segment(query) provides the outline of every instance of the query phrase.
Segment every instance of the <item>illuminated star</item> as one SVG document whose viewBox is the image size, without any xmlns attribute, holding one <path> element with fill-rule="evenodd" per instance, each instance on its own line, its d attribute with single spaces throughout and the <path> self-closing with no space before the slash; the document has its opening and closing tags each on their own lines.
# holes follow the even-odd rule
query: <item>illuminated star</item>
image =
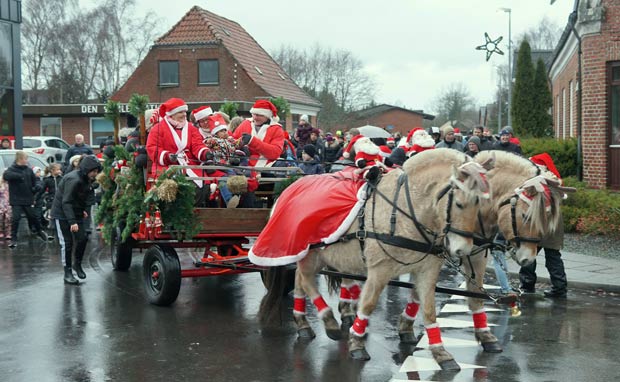
<svg viewBox="0 0 620 382">
<path fill-rule="evenodd" d="M 485 50 L 486 52 L 486 61 L 488 61 L 493 53 L 497 53 L 504 56 L 504 52 L 498 48 L 498 44 L 502 41 L 503 37 L 504 36 L 501 36 L 494 40 L 491 40 L 491 39 L 487 33 L 485 31 L 485 40 L 486 40 L 485 44 L 476 47 L 476 50 Z"/>
</svg>

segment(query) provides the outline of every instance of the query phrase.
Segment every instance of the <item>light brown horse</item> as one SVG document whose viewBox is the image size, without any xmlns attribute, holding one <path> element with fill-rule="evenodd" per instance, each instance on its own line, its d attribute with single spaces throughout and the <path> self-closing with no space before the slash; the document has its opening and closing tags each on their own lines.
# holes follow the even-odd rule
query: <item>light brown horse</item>
<svg viewBox="0 0 620 382">
<path fill-rule="evenodd" d="M 349 343 L 350 353 L 353 358 L 366 360 L 370 358 L 365 349 L 365 337 L 368 318 L 376 306 L 380 293 L 391 279 L 404 273 L 414 273 L 418 281 L 416 285 L 418 293 L 427 302 L 424 309 L 425 319 L 431 332 L 436 332 L 434 290 L 444 258 L 439 256 L 435 248 L 443 246 L 451 256 L 459 257 L 469 254 L 473 244 L 472 232 L 475 228 L 476 217 L 481 198 L 487 197 L 490 191 L 485 177 L 486 169 L 462 153 L 448 149 L 437 149 L 420 153 L 406 162 L 401 170 L 395 170 L 384 175 L 362 209 L 364 220 L 358 219 L 344 236 L 357 236 L 363 239 L 362 243 L 355 239 L 321 248 L 312 249 L 307 256 L 298 262 L 296 271 L 294 316 L 300 337 L 314 337 L 313 332 L 305 316 L 306 296 L 310 297 L 324 323 L 327 335 L 333 339 L 341 338 L 341 330 L 332 312 L 319 293 L 316 283 L 316 274 L 326 266 L 342 272 L 368 275 L 363 287 L 357 316 L 351 330 Z M 264 301 L 270 301 L 269 295 L 281 293 L 271 288 Z M 273 308 L 273 304 L 264 303 L 263 308 Z M 434 353 L 440 354 L 443 349 L 438 347 Z"/>
<path fill-rule="evenodd" d="M 537 244 L 546 233 L 555 231 L 560 217 L 559 203 L 565 192 L 571 192 L 575 189 L 560 187 L 558 182 L 541 177 L 538 167 L 528 160 L 513 154 L 500 151 L 483 151 L 474 158 L 477 163 L 484 163 L 492 157 L 494 161 L 494 168 L 487 173 L 493 196 L 488 200 L 482 201 L 478 223 L 475 230 L 483 242 L 490 243 L 499 230 L 510 244 L 511 257 L 521 266 L 528 264 L 534 260 L 538 251 Z M 487 319 L 482 299 L 468 298 L 468 304 L 473 316 L 476 338 L 482 345 L 485 352 L 501 352 L 502 348 L 487 326 Z M 469 259 L 463 262 L 464 275 L 474 274 L 474 279 L 467 277 L 467 291 L 481 292 L 487 260 L 487 256 L 484 250 L 478 251 L 476 247 Z M 410 301 L 400 318 L 399 332 L 402 343 L 417 343 L 413 328 L 413 324 L 420 300 L 413 289 Z"/>
</svg>

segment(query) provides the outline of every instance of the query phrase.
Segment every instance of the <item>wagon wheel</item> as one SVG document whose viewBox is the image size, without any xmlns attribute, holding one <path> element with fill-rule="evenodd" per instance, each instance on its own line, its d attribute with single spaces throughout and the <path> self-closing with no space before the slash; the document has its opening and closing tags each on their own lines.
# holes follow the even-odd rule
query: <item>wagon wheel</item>
<svg viewBox="0 0 620 382">
<path fill-rule="evenodd" d="M 121 226 L 115 227 L 112 232 L 111 249 L 111 257 L 112 265 L 114 270 L 125 271 L 130 267 L 132 260 L 133 245 L 134 239 L 130 237 L 126 241 L 122 242 L 121 233 L 124 228 L 122 224 Z"/>
<path fill-rule="evenodd" d="M 279 266 L 277 267 L 270 267 L 260 272 L 261 279 L 266 289 L 270 290 L 274 288 L 281 290 L 282 296 L 286 296 L 294 289 L 295 281 L 295 266 Z"/>
<path fill-rule="evenodd" d="M 169 305 L 175 301 L 180 291 L 181 279 L 181 269 L 178 257 L 174 249 L 169 247 L 161 247 L 155 244 L 145 252 L 143 263 L 144 285 L 148 301 L 153 304 L 163 306 Z"/>
</svg>

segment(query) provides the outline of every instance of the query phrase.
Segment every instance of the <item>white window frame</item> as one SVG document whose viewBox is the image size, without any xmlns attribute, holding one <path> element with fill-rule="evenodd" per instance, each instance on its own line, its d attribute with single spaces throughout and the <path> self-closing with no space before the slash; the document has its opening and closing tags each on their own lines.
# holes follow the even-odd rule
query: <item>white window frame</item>
<svg viewBox="0 0 620 382">
<path fill-rule="evenodd" d="M 566 88 L 563 88 L 562 91 L 562 139 L 565 139 L 566 137 L 567 124 L 566 121 L 567 117 L 566 102 Z"/>
<path fill-rule="evenodd" d="M 574 81 L 571 80 L 569 83 L 569 137 L 573 137 L 575 136 L 574 115 L 574 101 L 575 89 L 575 85 Z"/>
</svg>

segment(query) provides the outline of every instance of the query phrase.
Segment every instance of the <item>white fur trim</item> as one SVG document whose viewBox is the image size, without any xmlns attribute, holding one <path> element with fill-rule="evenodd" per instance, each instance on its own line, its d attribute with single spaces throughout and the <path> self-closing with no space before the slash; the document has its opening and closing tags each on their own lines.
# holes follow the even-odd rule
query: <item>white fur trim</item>
<svg viewBox="0 0 620 382">
<path fill-rule="evenodd" d="M 475 332 L 490 332 L 490 328 L 489 327 L 486 327 L 482 328 L 475 328 Z"/>
<path fill-rule="evenodd" d="M 370 317 L 364 314 L 359 311 L 357 311 L 356 314 L 359 319 L 364 320 L 368 320 L 369 318 Z"/>
<path fill-rule="evenodd" d="M 166 154 L 167 155 L 168 155 L 169 151 L 162 151 L 160 154 L 159 159 L 159 163 L 161 166 L 165 166 L 165 162 L 164 162 Z"/>
<path fill-rule="evenodd" d="M 443 344 L 443 342 L 439 342 L 439 343 L 431 345 L 429 345 L 429 349 L 437 348 L 445 346 Z"/>
<path fill-rule="evenodd" d="M 350 157 L 350 153 L 348 152 L 344 152 L 343 155 L 344 158 L 347 159 Z"/>
<path fill-rule="evenodd" d="M 273 113 L 270 109 L 256 108 L 252 107 L 250 110 L 251 115 L 252 114 L 256 114 L 261 115 L 266 117 L 271 118 L 273 117 Z"/>
<path fill-rule="evenodd" d="M 405 312 L 407 311 L 403 311 L 401 314 L 402 317 L 410 321 L 414 321 L 415 319 L 415 317 L 412 317 Z"/>
<path fill-rule="evenodd" d="M 434 324 L 425 325 L 425 328 L 428 329 L 438 328 L 439 326 L 439 324 L 437 323 L 432 323 Z"/>
<path fill-rule="evenodd" d="M 182 111 L 186 111 L 188 110 L 188 106 L 186 105 L 181 105 L 176 108 L 166 112 L 165 114 L 168 116 L 170 116 Z"/>
<path fill-rule="evenodd" d="M 306 312 L 302 312 L 295 310 L 293 310 L 293 314 L 299 316 L 305 316 L 306 314 Z"/>
<path fill-rule="evenodd" d="M 472 314 L 476 314 L 485 313 L 485 309 L 483 308 L 480 309 L 472 312 Z"/>
<path fill-rule="evenodd" d="M 422 130 L 418 130 L 413 134 L 412 139 L 412 144 L 415 145 L 425 148 L 433 147 L 435 145 L 435 141 L 434 140 L 426 131 Z"/>
<path fill-rule="evenodd" d="M 214 135 L 216 135 L 219 131 L 228 129 L 228 126 L 226 125 L 219 125 L 221 126 L 217 126 L 211 130 L 211 134 Z"/>
<path fill-rule="evenodd" d="M 204 147 L 206 148 L 201 148 L 198 153 L 198 158 L 199 160 L 202 156 L 203 151 L 207 150 L 208 152 L 208 148 Z"/>
<path fill-rule="evenodd" d="M 339 300 L 340 302 L 344 302 L 351 303 L 359 301 L 357 300 L 359 299 L 344 298 L 340 297 Z"/>
<path fill-rule="evenodd" d="M 194 117 L 196 120 L 197 121 L 201 120 L 214 113 L 210 107 L 209 108 L 203 109 L 196 113 L 194 113 Z"/>
<path fill-rule="evenodd" d="M 212 183 L 209 185 L 210 191 L 213 195 L 217 189 L 217 185 L 216 183 Z"/>
<path fill-rule="evenodd" d="M 253 264 L 263 266 L 278 266 L 291 264 L 296 262 L 304 258 L 307 254 L 309 250 L 309 244 L 305 249 L 294 255 L 274 258 L 269 258 L 256 256 L 253 252 L 251 248 L 248 254 L 248 258 Z"/>
<path fill-rule="evenodd" d="M 325 317 L 325 315 L 332 311 L 332 310 L 329 306 L 318 312 L 317 316 L 321 319 Z"/>
</svg>

